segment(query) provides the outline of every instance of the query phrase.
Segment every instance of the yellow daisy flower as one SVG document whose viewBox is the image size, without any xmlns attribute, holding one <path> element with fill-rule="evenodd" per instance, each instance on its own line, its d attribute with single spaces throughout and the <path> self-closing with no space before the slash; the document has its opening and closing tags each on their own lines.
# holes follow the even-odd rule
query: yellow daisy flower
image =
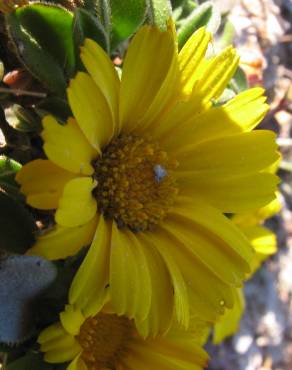
<svg viewBox="0 0 292 370">
<path fill-rule="evenodd" d="M 278 213 L 281 207 L 279 197 L 266 206 L 252 213 L 239 215 L 235 215 L 232 219 L 235 224 L 241 229 L 248 238 L 256 253 L 255 254 L 251 266 L 251 273 L 249 276 L 250 279 L 254 273 L 260 266 L 264 260 L 277 251 L 277 241 L 276 236 L 272 231 L 261 225 L 265 220 Z M 232 335 L 238 331 L 240 321 L 245 309 L 245 299 L 242 289 L 238 288 L 233 290 L 234 296 L 234 305 L 232 309 L 226 311 L 223 317 L 215 324 L 214 329 L 213 341 L 216 345 L 227 337 Z"/>
<path fill-rule="evenodd" d="M 124 316 L 118 316 L 112 309 L 110 303 L 106 303 L 91 317 L 84 316 L 81 310 L 71 305 L 66 306 L 65 311 L 60 314 L 60 322 L 54 324 L 44 330 L 40 335 L 38 339 L 41 351 L 45 353 L 44 358 L 46 362 L 53 363 L 70 362 L 66 370 L 107 370 L 111 369 L 122 370 L 144 370 L 148 369 L 175 370 L 199 370 L 205 367 L 208 357 L 206 353 L 201 347 L 200 342 L 204 332 L 202 324 L 197 325 L 194 320 L 188 331 L 184 331 L 177 327 L 173 327 L 166 335 L 153 338 L 143 339 L 138 333 L 132 321 Z"/>
<path fill-rule="evenodd" d="M 133 38 L 124 61 L 121 82 L 110 59 L 95 42 L 87 39 L 81 50 L 81 59 L 88 72 L 79 72 L 71 81 L 67 91 L 69 103 L 74 116 L 61 126 L 53 116 L 44 117 L 42 137 L 47 160 L 38 159 L 25 165 L 16 177 L 29 205 L 44 210 L 56 209 L 55 228 L 39 238 L 29 253 L 43 256 L 49 259 L 58 259 L 73 255 L 84 246 L 92 244 L 79 272 L 80 279 L 70 290 L 70 304 L 80 305 L 83 301 L 87 302 L 86 314 L 90 314 L 109 286 L 115 313 L 135 319 L 139 332 L 144 336 L 167 330 L 171 324 L 174 312 L 179 323 L 185 327 L 189 325 L 191 307 L 195 307 L 196 315 L 204 320 L 213 321 L 233 304 L 232 287 L 240 286 L 248 271 L 253 252 L 247 239 L 223 214 L 248 211 L 262 206 L 273 200 L 278 178 L 267 170 L 280 157 L 276 151 L 275 136 L 271 131 L 252 131 L 268 110 L 262 88 L 255 88 L 240 94 L 226 104 L 219 106 L 214 105 L 237 68 L 238 58 L 232 46 L 208 60 L 204 57 L 211 36 L 203 28 L 196 32 L 179 53 L 173 26 L 163 33 L 154 27 L 146 25 Z M 84 287 L 90 287 L 88 296 L 84 296 Z"/>
</svg>

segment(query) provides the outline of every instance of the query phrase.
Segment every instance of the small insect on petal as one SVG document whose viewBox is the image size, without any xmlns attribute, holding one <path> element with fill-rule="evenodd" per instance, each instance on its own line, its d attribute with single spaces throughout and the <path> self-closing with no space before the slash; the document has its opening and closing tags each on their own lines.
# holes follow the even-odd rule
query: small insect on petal
<svg viewBox="0 0 292 370">
<path fill-rule="evenodd" d="M 155 165 L 153 168 L 153 169 L 155 176 L 155 181 L 158 183 L 162 182 L 162 181 L 168 174 L 166 170 L 163 166 L 159 165 Z"/>
</svg>

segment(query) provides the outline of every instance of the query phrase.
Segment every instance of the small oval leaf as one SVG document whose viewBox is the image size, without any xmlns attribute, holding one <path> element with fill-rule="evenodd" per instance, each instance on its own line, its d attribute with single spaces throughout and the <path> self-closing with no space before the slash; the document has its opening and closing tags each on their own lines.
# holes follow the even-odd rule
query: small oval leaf
<svg viewBox="0 0 292 370">
<path fill-rule="evenodd" d="M 0 236 L 1 234 L 0 243 L 0 249 L 6 250 L 13 253 L 23 253 L 33 244 L 35 240 L 34 233 L 36 229 L 35 223 L 32 217 L 26 209 L 20 204 L 11 197 L 6 194 L 2 191 L 0 191 Z"/>
<path fill-rule="evenodd" d="M 169 0 L 150 0 L 149 3 L 149 12 L 151 22 L 155 25 L 162 31 L 166 31 L 167 27 L 167 22 L 171 15 L 171 6 Z"/>
<path fill-rule="evenodd" d="M 214 34 L 218 29 L 220 25 L 221 19 L 220 13 L 218 9 L 213 2 L 207 1 L 201 5 L 196 8 L 186 19 L 181 22 L 181 26 L 178 32 L 178 45 L 180 50 L 186 42 L 193 33 L 200 27 L 205 26 L 208 31 Z"/>
<path fill-rule="evenodd" d="M 119 43 L 133 35 L 145 19 L 147 10 L 147 0 L 110 0 L 111 12 L 111 24 L 112 22 L 111 38 L 112 48 L 116 47 Z"/>
</svg>

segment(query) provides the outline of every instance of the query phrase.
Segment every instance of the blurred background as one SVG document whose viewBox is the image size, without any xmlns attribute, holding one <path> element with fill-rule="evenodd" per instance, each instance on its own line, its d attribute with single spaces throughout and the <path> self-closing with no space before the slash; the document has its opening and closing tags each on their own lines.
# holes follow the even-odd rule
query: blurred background
<svg viewBox="0 0 292 370">
<path fill-rule="evenodd" d="M 257 85 L 262 85 L 266 88 L 271 110 L 260 127 L 275 131 L 278 135 L 278 142 L 283 158 L 280 168 L 282 208 L 280 214 L 267 221 L 267 226 L 277 234 L 279 252 L 266 261 L 251 281 L 246 284 L 245 292 L 247 305 L 238 333 L 224 342 L 219 346 L 215 346 L 209 343 L 207 348 L 211 358 L 208 370 L 292 370 L 292 364 L 292 83 L 292 0 L 216 0 L 217 4 L 226 20 L 233 25 L 233 41 L 241 56 L 241 66 L 246 73 L 250 86 Z"/>
</svg>

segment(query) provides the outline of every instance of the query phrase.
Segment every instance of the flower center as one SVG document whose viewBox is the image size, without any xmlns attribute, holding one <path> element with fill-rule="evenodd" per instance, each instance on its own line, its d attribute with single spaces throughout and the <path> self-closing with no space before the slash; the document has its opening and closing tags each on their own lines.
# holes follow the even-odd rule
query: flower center
<svg viewBox="0 0 292 370">
<path fill-rule="evenodd" d="M 173 203 L 178 190 L 172 174 L 177 165 L 176 161 L 170 158 L 166 152 L 161 150 L 158 144 L 147 139 L 138 137 L 133 135 L 120 135 L 111 142 L 103 151 L 102 156 L 94 162 L 95 174 L 98 184 L 94 192 L 100 212 L 101 212 L 108 218 L 114 219 L 119 227 L 128 227 L 135 232 L 147 230 L 151 229 L 162 220 Z"/>
<path fill-rule="evenodd" d="M 133 325 L 129 319 L 123 316 L 120 317 L 114 314 L 109 314 L 99 313 L 98 315 L 92 318 L 88 318 L 81 327 L 79 335 L 76 337 L 83 350 L 81 356 L 87 366 L 88 370 L 97 370 L 107 368 L 115 368 L 115 364 L 121 357 L 125 351 L 128 342 L 134 334 L 134 329 Z"/>
</svg>

